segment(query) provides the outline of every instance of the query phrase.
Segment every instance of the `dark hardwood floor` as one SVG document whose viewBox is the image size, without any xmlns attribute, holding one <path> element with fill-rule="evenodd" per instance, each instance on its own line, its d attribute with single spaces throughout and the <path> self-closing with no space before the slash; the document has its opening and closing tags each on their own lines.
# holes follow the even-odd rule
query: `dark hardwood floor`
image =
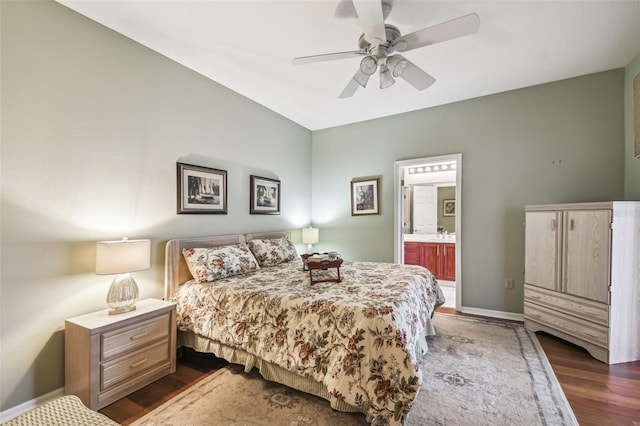
<svg viewBox="0 0 640 426">
<path fill-rule="evenodd" d="M 585 350 L 572 344 L 542 332 L 536 334 L 572 408 L 580 425 L 584 426 L 631 425 L 640 426 L 640 361 L 612 365 L 608 365 L 596 360 Z"/>
<path fill-rule="evenodd" d="M 608 365 L 594 359 L 584 350 L 574 345 L 544 333 L 536 333 L 580 425 L 585 426 L 640 426 L 640 361 L 614 365 Z M 123 425 L 127 425 L 159 406 L 225 365 L 226 361 L 218 359 L 208 354 L 200 354 L 187 349 L 179 359 L 176 373 L 163 378 L 100 410 L 104 414 Z M 439 308 L 443 312 L 457 314 L 453 309 Z"/>
<path fill-rule="evenodd" d="M 98 411 L 113 420 L 124 425 L 128 425 L 200 381 L 227 364 L 227 361 L 217 358 L 210 354 L 198 353 L 190 349 L 184 349 L 178 361 L 176 372 L 158 380 Z"/>
</svg>

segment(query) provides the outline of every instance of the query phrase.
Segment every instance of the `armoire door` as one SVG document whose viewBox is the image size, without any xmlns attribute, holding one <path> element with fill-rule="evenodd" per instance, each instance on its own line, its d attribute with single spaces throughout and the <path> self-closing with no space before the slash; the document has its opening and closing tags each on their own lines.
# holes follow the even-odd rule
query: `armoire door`
<svg viewBox="0 0 640 426">
<path fill-rule="evenodd" d="M 563 291 L 569 294 L 608 304 L 610 277 L 611 223 L 611 210 L 592 210 L 574 211 L 565 211 L 565 263 Z"/>
<path fill-rule="evenodd" d="M 557 211 L 526 212 L 525 243 L 525 283 L 556 291 L 560 291 L 560 244 L 562 221 L 562 213 Z"/>
</svg>

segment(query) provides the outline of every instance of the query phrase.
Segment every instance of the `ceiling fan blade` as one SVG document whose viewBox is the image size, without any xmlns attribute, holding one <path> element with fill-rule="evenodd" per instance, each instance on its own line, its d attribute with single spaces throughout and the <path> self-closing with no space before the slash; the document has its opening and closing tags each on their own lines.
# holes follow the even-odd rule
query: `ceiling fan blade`
<svg viewBox="0 0 640 426">
<path fill-rule="evenodd" d="M 435 82 L 435 78 L 430 75 L 414 64 L 403 57 L 401 57 L 405 62 L 405 67 L 399 77 L 402 78 L 415 88 L 420 91 L 424 90 L 431 86 Z"/>
<path fill-rule="evenodd" d="M 359 18 L 355 8 L 352 0 L 340 0 L 336 8 L 334 16 L 337 18 Z M 382 8 L 383 18 L 385 21 L 391 11 L 393 0 L 382 0 Z"/>
<path fill-rule="evenodd" d="M 302 64 L 314 63 L 318 62 L 336 60 L 349 58 L 366 55 L 366 51 L 348 51 L 344 52 L 340 52 L 307 56 L 297 57 L 292 60 L 293 64 L 299 65 Z"/>
<path fill-rule="evenodd" d="M 353 96 L 359 87 L 365 88 L 369 79 L 372 74 L 366 74 L 359 68 L 342 92 L 339 96 L 341 99 Z"/>
<path fill-rule="evenodd" d="M 358 16 L 356 11 L 352 0 L 341 0 L 338 4 L 335 11 L 335 18 L 357 18 Z"/>
<path fill-rule="evenodd" d="M 353 79 L 350 79 L 348 83 L 344 89 L 339 96 L 340 99 L 344 99 L 353 96 L 360 86 L 360 84 L 352 78 Z"/>
<path fill-rule="evenodd" d="M 379 0 L 353 0 L 353 4 L 364 32 L 364 37 L 370 44 L 381 44 L 386 42 L 386 33 L 384 24 L 384 20 L 382 8 L 382 2 Z M 374 42 L 375 40 L 379 40 L 379 43 Z"/>
<path fill-rule="evenodd" d="M 396 50 L 401 52 L 438 43 L 478 32 L 480 25 L 480 19 L 476 13 L 467 15 L 408 34 L 401 36 L 392 42 L 393 46 Z"/>
</svg>

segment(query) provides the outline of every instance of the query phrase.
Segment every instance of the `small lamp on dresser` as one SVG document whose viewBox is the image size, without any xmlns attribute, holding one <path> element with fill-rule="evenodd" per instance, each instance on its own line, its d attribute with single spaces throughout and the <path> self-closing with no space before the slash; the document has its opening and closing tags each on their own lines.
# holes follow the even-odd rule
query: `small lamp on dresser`
<svg viewBox="0 0 640 426">
<path fill-rule="evenodd" d="M 319 229 L 317 228 L 310 227 L 302 229 L 302 240 L 303 244 L 307 244 L 307 251 L 311 254 L 312 245 L 319 242 Z"/>
<path fill-rule="evenodd" d="M 139 295 L 138 286 L 130 273 L 150 268 L 150 240 L 146 239 L 140 240 L 130 240 L 123 238 L 122 240 L 108 241 L 98 241 L 96 253 L 96 274 L 101 275 L 117 274 L 108 290 L 107 303 L 110 308 L 109 314 L 118 314 L 135 310 L 135 305 Z"/>
</svg>

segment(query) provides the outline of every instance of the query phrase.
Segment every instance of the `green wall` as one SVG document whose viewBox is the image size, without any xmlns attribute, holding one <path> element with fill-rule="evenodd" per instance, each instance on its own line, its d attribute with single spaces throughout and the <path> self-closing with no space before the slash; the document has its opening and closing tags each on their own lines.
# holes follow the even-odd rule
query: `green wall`
<svg viewBox="0 0 640 426">
<path fill-rule="evenodd" d="M 444 216 L 444 212 L 443 205 L 444 200 L 456 200 L 455 190 L 455 186 L 449 186 L 447 187 L 438 187 L 437 198 L 438 226 L 443 227 L 443 230 L 449 233 L 455 233 L 455 216 Z"/>
<path fill-rule="evenodd" d="M 349 260 L 394 261 L 394 161 L 399 160 L 462 153 L 462 223 L 462 305 L 468 307 L 518 313 L 522 312 L 524 254 L 524 206 L 529 204 L 596 201 L 622 199 L 624 182 L 624 139 L 623 106 L 624 70 L 615 70 L 380 119 L 313 132 L 312 146 L 313 223 L 321 229 L 323 240 Z M 352 218 L 349 209 L 349 181 L 360 176 L 381 176 L 381 215 Z M 514 278 L 515 289 L 504 289 L 504 278 Z"/>
<path fill-rule="evenodd" d="M 625 161 L 625 186 L 624 184 L 625 199 L 629 201 L 640 201 L 640 158 L 634 158 L 634 117 L 633 94 L 633 79 L 640 71 L 640 51 L 625 69 L 624 105 L 625 111 L 625 151 L 624 155 Z M 640 114 L 638 110 L 635 114 Z"/>
<path fill-rule="evenodd" d="M 113 277 L 94 275 L 95 247 L 96 240 L 146 237 L 152 240 L 152 269 L 135 273 L 143 297 L 163 297 L 164 245 L 168 239 L 189 236 L 218 235 L 265 230 L 298 229 L 309 224 L 310 208 L 311 131 L 56 3 L 48 1 L 0 1 L 2 71 L 1 188 L 0 375 L 0 411 L 64 386 L 64 319 L 106 307 L 106 293 Z M 223 169 L 228 171 L 228 215 L 176 215 L 176 165 L 178 161 Z M 249 174 L 281 179 L 282 191 L 282 215 L 249 215 Z"/>
<path fill-rule="evenodd" d="M 164 243 L 170 238 L 282 229 L 299 229 L 310 221 L 321 228 L 319 250 L 337 249 L 348 259 L 393 261 L 393 167 L 396 160 L 456 153 L 463 153 L 463 306 L 514 312 L 522 311 L 523 211 L 524 204 L 621 199 L 639 189 L 639 160 L 631 161 L 625 151 L 623 96 L 628 97 L 628 76 L 640 67 L 638 57 L 625 70 L 612 71 L 312 133 L 306 129 L 128 39 L 50 1 L 0 1 L 1 98 L 0 317 L 0 411 L 64 386 L 64 318 L 103 308 L 110 278 L 94 274 L 95 240 L 144 237 L 152 240 L 152 269 L 135 274 L 143 297 L 161 297 L 163 286 Z M 176 160 L 228 170 L 229 215 L 176 215 Z M 250 216 L 248 203 L 250 173 L 282 180 L 282 216 Z M 351 217 L 349 203 L 351 178 L 381 176 L 381 215 Z M 516 289 L 504 290 L 504 277 L 516 278 Z"/>
</svg>

